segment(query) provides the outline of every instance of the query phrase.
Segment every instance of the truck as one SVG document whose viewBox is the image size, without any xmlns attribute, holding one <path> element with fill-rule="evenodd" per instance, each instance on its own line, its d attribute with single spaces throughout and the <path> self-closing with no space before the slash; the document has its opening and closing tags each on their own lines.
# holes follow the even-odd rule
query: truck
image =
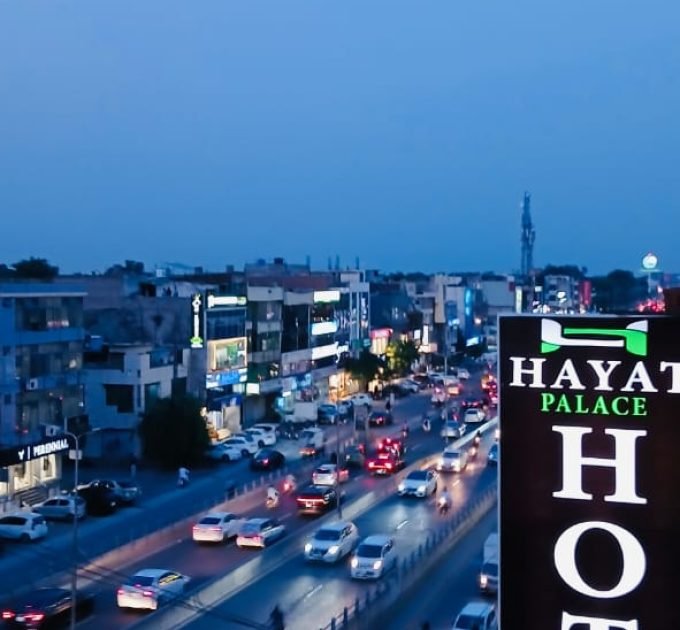
<svg viewBox="0 0 680 630">
<path fill-rule="evenodd" d="M 492 533 L 487 538 L 484 544 L 482 566 L 478 578 L 479 589 L 483 593 L 496 594 L 498 590 L 499 560 L 498 547 L 498 533 Z"/>
</svg>

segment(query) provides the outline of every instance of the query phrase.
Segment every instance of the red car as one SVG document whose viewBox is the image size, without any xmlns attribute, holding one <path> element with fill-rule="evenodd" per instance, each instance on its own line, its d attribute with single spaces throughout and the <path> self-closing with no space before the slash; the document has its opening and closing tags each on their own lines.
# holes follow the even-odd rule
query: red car
<svg viewBox="0 0 680 630">
<path fill-rule="evenodd" d="M 367 469 L 370 474 L 375 475 L 389 475 L 404 467 L 405 464 L 400 454 L 394 451 L 384 451 L 377 453 L 374 457 L 367 459 Z"/>
</svg>

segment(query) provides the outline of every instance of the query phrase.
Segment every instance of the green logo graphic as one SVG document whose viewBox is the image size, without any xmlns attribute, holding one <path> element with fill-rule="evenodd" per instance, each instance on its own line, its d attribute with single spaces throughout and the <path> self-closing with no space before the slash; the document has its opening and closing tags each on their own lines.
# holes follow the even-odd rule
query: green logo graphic
<svg viewBox="0 0 680 630">
<path fill-rule="evenodd" d="M 581 328 L 562 326 L 559 322 L 544 318 L 541 323 L 541 353 L 546 354 L 556 351 L 565 346 L 625 348 L 628 353 L 639 356 L 647 356 L 647 351 L 648 320 L 635 321 L 624 328 L 601 328 L 593 327 Z"/>
</svg>

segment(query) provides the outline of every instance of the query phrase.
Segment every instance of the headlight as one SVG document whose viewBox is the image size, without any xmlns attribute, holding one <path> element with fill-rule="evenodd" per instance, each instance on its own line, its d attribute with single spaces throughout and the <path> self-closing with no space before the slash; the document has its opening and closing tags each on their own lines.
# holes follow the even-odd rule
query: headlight
<svg viewBox="0 0 680 630">
<path fill-rule="evenodd" d="M 352 568 L 356 568 L 358 565 L 359 564 L 358 559 L 357 557 L 353 557 L 351 561 L 351 566 Z"/>
<path fill-rule="evenodd" d="M 374 562 L 373 567 L 374 570 L 380 570 L 382 566 L 382 561 L 380 560 L 378 560 Z"/>
<path fill-rule="evenodd" d="M 314 546 L 310 543 L 306 543 L 304 548 L 307 553 L 311 551 L 313 547 Z"/>
<path fill-rule="evenodd" d="M 417 491 L 422 493 L 426 491 L 426 485 L 420 485 L 419 487 L 418 485 Z"/>
<path fill-rule="evenodd" d="M 400 483 L 398 486 L 398 490 L 400 491 L 404 491 L 405 489 L 405 485 L 404 483 Z"/>
<path fill-rule="evenodd" d="M 441 466 L 445 465 L 443 464 L 445 463 L 443 458 L 440 458 L 438 461 L 438 465 Z"/>
<path fill-rule="evenodd" d="M 337 554 L 339 550 L 339 546 L 337 545 L 332 545 L 328 550 L 327 554 L 333 555 Z"/>
<path fill-rule="evenodd" d="M 484 588 L 485 587 L 486 587 L 488 583 L 488 579 L 486 575 L 481 575 L 480 578 L 480 586 Z"/>
</svg>

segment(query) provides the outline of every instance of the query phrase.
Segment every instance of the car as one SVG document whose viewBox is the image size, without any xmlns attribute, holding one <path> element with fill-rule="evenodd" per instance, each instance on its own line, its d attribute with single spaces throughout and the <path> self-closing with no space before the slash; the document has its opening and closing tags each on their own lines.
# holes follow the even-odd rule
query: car
<svg viewBox="0 0 680 630">
<path fill-rule="evenodd" d="M 498 591 L 499 571 L 499 567 L 497 558 L 491 558 L 483 563 L 478 579 L 479 586 L 482 593 L 496 594 Z"/>
<path fill-rule="evenodd" d="M 437 474 L 431 470 L 417 470 L 409 473 L 398 485 L 398 492 L 399 496 L 412 496 L 422 498 L 429 496 L 435 493 L 437 489 Z"/>
<path fill-rule="evenodd" d="M 80 497 L 85 500 L 87 514 L 96 515 L 109 515 L 114 513 L 118 508 L 120 503 L 118 495 L 110 488 L 104 485 L 89 485 L 79 486 L 75 492 Z"/>
<path fill-rule="evenodd" d="M 388 436 L 377 440 L 377 451 L 379 452 L 394 453 L 403 456 L 406 450 L 405 442 L 401 439 Z"/>
<path fill-rule="evenodd" d="M 304 430 L 300 436 L 303 445 L 300 449 L 300 453 L 302 457 L 312 457 L 325 452 L 326 442 L 326 437 L 322 429 L 315 427 L 311 427 Z"/>
<path fill-rule="evenodd" d="M 372 457 L 367 460 L 366 465 L 368 472 L 373 475 L 387 475 L 392 474 L 404 467 L 405 463 L 399 454 L 395 452 L 381 452 Z"/>
<path fill-rule="evenodd" d="M 462 380 L 469 380 L 471 377 L 470 372 L 465 368 L 458 368 L 457 373 L 457 377 Z"/>
<path fill-rule="evenodd" d="M 489 403 L 488 399 L 484 397 L 474 397 L 470 396 L 463 399 L 460 403 L 461 408 L 465 409 L 470 408 L 482 408 L 488 407 Z"/>
<path fill-rule="evenodd" d="M 346 447 L 344 452 L 345 462 L 345 466 L 356 468 L 364 468 L 366 458 L 365 455 L 365 450 L 362 444 L 358 445 L 351 445 Z"/>
<path fill-rule="evenodd" d="M 448 439 L 456 439 L 461 438 L 464 434 L 466 430 L 465 424 L 455 421 L 451 420 L 447 420 L 444 425 L 441 432 L 441 436 Z"/>
<path fill-rule="evenodd" d="M 245 434 L 251 436 L 260 448 L 267 446 L 271 446 L 275 445 L 277 440 L 274 432 L 268 431 L 255 427 L 251 427 L 244 431 Z"/>
<path fill-rule="evenodd" d="M 446 420 L 459 422 L 460 420 L 459 410 L 457 406 L 451 405 L 446 408 L 445 417 Z"/>
<path fill-rule="evenodd" d="M 359 393 L 353 395 L 350 399 L 354 407 L 355 406 L 363 406 L 372 407 L 373 401 L 370 395 L 366 393 Z"/>
<path fill-rule="evenodd" d="M 2 619 L 6 628 L 21 628 L 28 629 L 66 627 L 70 620 L 72 605 L 72 594 L 70 590 L 59 588 L 38 588 L 12 601 L 2 608 Z M 81 620 L 87 615 L 91 613 L 94 607 L 94 597 L 92 593 L 86 592 L 78 592 L 76 596 L 76 619 Z"/>
<path fill-rule="evenodd" d="M 242 458 L 243 456 L 241 449 L 233 445 L 228 445 L 224 443 L 218 443 L 210 446 L 208 448 L 205 452 L 206 457 L 214 461 L 229 462 L 236 461 Z"/>
<path fill-rule="evenodd" d="M 281 468 L 285 465 L 285 456 L 279 451 L 269 448 L 263 448 L 254 454 L 250 462 L 250 468 L 253 470 L 273 470 Z"/>
<path fill-rule="evenodd" d="M 433 404 L 440 405 L 444 404 L 447 400 L 448 396 L 447 392 L 443 386 L 438 384 L 434 386 L 433 391 L 431 397 L 431 401 Z"/>
<path fill-rule="evenodd" d="M 26 511 L 3 515 L 0 519 L 0 538 L 10 539 L 25 542 L 35 541 L 46 536 L 48 532 L 48 528 L 45 518 L 40 514 L 33 512 Z"/>
<path fill-rule="evenodd" d="M 404 379 L 400 384 L 402 388 L 404 388 L 411 393 L 419 393 L 422 389 L 420 384 L 416 381 L 411 379 Z"/>
<path fill-rule="evenodd" d="M 377 579 L 381 577 L 389 570 L 396 568 L 398 560 L 394 547 L 394 541 L 390 536 L 384 535 L 372 535 L 364 539 L 357 547 L 352 557 L 350 564 L 350 574 L 353 579 Z"/>
<path fill-rule="evenodd" d="M 80 519 L 84 518 L 86 514 L 86 503 L 82 498 L 69 495 L 54 497 L 37 504 L 31 506 L 31 510 L 36 513 L 40 514 L 48 520 L 56 520 L 71 521 L 75 518 Z"/>
<path fill-rule="evenodd" d="M 96 479 L 87 484 L 90 488 L 103 487 L 112 491 L 116 498 L 119 505 L 129 505 L 134 503 L 141 495 L 141 489 L 134 481 L 130 480 Z"/>
<path fill-rule="evenodd" d="M 272 433 L 276 442 L 277 439 L 277 430 L 279 427 L 279 422 L 262 422 L 254 424 L 252 428 L 263 430 L 267 433 Z"/>
<path fill-rule="evenodd" d="M 130 609 L 137 609 L 156 610 L 163 602 L 173 600 L 183 593 L 190 578 L 176 571 L 168 569 L 145 569 L 138 572 L 117 589 L 117 604 L 119 608 Z"/>
<path fill-rule="evenodd" d="M 349 478 L 349 470 L 345 467 L 339 467 L 335 464 L 323 464 L 315 469 L 312 474 L 312 482 L 316 485 L 328 485 L 332 486 L 341 483 L 347 482 Z"/>
<path fill-rule="evenodd" d="M 391 384 L 385 385 L 380 393 L 380 398 L 387 398 L 392 396 L 392 395 L 396 398 L 402 398 L 408 396 L 412 391 L 401 383 L 393 383 Z"/>
<path fill-rule="evenodd" d="M 461 382 L 456 379 L 451 381 L 451 377 L 447 377 L 447 379 L 445 382 L 445 387 L 447 395 L 453 397 L 458 396 L 461 394 L 463 387 Z"/>
<path fill-rule="evenodd" d="M 220 543 L 232 538 L 235 538 L 241 526 L 245 523 L 245 519 L 241 518 L 230 512 L 211 512 L 202 517 L 192 528 L 192 537 L 195 542 L 211 542 Z"/>
<path fill-rule="evenodd" d="M 343 417 L 347 417 L 352 415 L 354 406 L 353 402 L 348 399 L 346 400 L 342 400 L 337 403 L 337 410 L 339 414 Z"/>
<path fill-rule="evenodd" d="M 338 498 L 338 494 L 336 490 L 333 486 L 323 485 L 316 485 L 312 483 L 299 490 L 296 495 L 296 503 L 298 508 L 298 512 L 302 514 L 321 514 L 337 506 Z"/>
<path fill-rule="evenodd" d="M 255 547 L 264 548 L 270 544 L 281 538 L 285 535 L 285 526 L 276 519 L 272 518 L 249 518 L 240 528 L 236 538 L 236 545 L 241 548 L 246 547 Z"/>
<path fill-rule="evenodd" d="M 250 438 L 249 440 L 242 436 L 233 436 L 222 442 L 225 446 L 237 448 L 241 451 L 243 457 L 248 457 L 256 453 L 258 449 L 257 444 Z"/>
<path fill-rule="evenodd" d="M 499 452 L 498 443 L 494 443 L 489 450 L 487 457 L 487 465 L 498 465 L 498 460 Z"/>
<path fill-rule="evenodd" d="M 498 623 L 494 604 L 482 601 L 469 602 L 456 617 L 453 622 L 451 630 L 469 630 L 473 629 L 486 630 L 498 630 Z"/>
<path fill-rule="evenodd" d="M 485 418 L 485 414 L 483 410 L 477 407 L 467 407 L 464 413 L 463 420 L 466 424 L 478 424 L 483 422 Z"/>
<path fill-rule="evenodd" d="M 355 523 L 348 521 L 338 521 L 322 525 L 306 543 L 304 549 L 304 556 L 307 561 L 313 562 L 336 563 L 353 552 L 359 542 L 359 533 Z"/>
<path fill-rule="evenodd" d="M 437 463 L 437 470 L 443 472 L 461 472 L 465 470 L 468 464 L 468 455 L 466 450 L 460 450 L 453 448 L 446 448 L 443 452 Z"/>
<path fill-rule="evenodd" d="M 326 403 L 319 405 L 318 410 L 318 420 L 319 424 L 335 424 L 339 417 L 338 409 L 335 404 Z"/>
<path fill-rule="evenodd" d="M 375 411 L 371 412 L 368 418 L 368 422 L 369 426 L 374 427 L 380 427 L 384 426 L 393 425 L 394 421 L 391 413 L 386 411 Z"/>
</svg>

